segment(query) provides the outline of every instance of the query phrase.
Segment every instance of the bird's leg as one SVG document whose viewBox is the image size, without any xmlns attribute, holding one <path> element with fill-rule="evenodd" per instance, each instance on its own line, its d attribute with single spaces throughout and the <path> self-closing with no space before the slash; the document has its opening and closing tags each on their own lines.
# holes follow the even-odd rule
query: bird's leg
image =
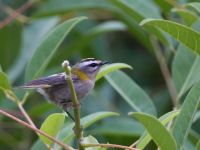
<svg viewBox="0 0 200 150">
<path fill-rule="evenodd" d="M 75 122 L 75 120 L 73 116 L 66 110 L 65 111 L 70 118 Z"/>
</svg>

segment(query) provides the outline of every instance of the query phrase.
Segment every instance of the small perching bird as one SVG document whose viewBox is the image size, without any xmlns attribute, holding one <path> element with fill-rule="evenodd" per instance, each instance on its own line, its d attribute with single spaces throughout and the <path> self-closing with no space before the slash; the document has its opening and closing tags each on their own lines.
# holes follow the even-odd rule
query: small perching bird
<svg viewBox="0 0 200 150">
<path fill-rule="evenodd" d="M 68 85 L 66 79 L 66 74 L 63 72 L 64 73 L 60 73 L 45 77 L 40 78 L 29 82 L 22 86 L 21 87 L 21 88 L 30 89 L 35 89 L 41 94 L 48 100 L 56 104 L 66 111 L 68 114 L 68 108 L 73 106 L 71 99 L 71 93 Z M 95 83 L 95 79 L 97 74 L 102 66 L 109 63 L 107 61 L 103 62 L 103 61 L 92 58 L 88 58 L 82 60 L 74 65 L 71 70 L 72 76 L 72 78 L 74 86 L 78 100 L 79 100 L 86 96 L 93 88 Z"/>
</svg>

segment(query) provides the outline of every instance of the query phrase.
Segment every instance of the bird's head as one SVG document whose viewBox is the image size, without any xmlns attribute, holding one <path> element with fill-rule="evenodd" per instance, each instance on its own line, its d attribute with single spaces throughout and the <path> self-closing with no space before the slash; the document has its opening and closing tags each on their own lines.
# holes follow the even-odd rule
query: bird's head
<svg viewBox="0 0 200 150">
<path fill-rule="evenodd" d="M 84 59 L 77 63 L 72 67 L 72 71 L 83 79 L 83 80 L 87 78 L 91 79 L 95 79 L 96 76 L 102 66 L 109 63 L 110 62 L 98 60 L 93 58 L 86 58 L 88 59 Z"/>
</svg>

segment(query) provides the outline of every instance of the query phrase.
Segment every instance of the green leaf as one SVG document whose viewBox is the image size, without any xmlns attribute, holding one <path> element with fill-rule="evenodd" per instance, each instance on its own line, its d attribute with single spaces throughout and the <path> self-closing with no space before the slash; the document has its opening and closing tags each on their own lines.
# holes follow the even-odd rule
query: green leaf
<svg viewBox="0 0 200 150">
<path fill-rule="evenodd" d="M 178 99 L 180 99 L 183 94 L 189 89 L 191 88 L 191 86 L 198 82 L 200 79 L 199 72 L 200 74 L 200 64 L 199 66 L 200 60 L 200 56 L 197 54 L 196 54 L 190 49 L 186 47 L 182 44 L 180 44 L 176 52 L 172 65 L 172 78 L 176 88 L 178 95 Z M 200 31 L 200 21 L 198 21 L 191 27 L 199 31 Z"/>
<path fill-rule="evenodd" d="M 140 112 L 144 112 L 149 113 L 155 115 L 157 114 L 156 109 L 152 101 L 148 95 L 129 77 L 124 73 L 121 71 L 118 70 L 113 72 L 105 76 L 106 79 L 112 86 L 124 99 L 134 110 Z"/>
<path fill-rule="evenodd" d="M 84 129 L 88 127 L 98 121 L 104 118 L 106 118 L 112 116 L 116 116 L 119 114 L 112 112 L 98 112 L 93 114 L 92 114 L 82 118 L 81 121 L 81 125 L 82 125 Z M 66 125 L 61 131 L 59 135 L 59 139 L 65 142 L 66 143 L 73 139 L 74 135 L 75 136 L 73 131 L 74 123 L 69 123 L 71 124 Z"/>
<path fill-rule="evenodd" d="M 48 0 L 47 2 L 42 4 L 38 9 L 38 10 L 35 14 L 35 16 L 43 16 L 67 13 L 69 12 L 73 12 L 74 10 L 78 11 L 82 10 L 95 9 L 106 9 L 110 10 L 114 7 L 112 7 L 107 0 L 101 0 L 101 3 L 97 3 L 96 1 L 92 0 L 84 0 L 84 4 L 82 0 L 75 0 L 71 1 L 61 0 Z"/>
<path fill-rule="evenodd" d="M 53 27 L 57 24 L 59 20 L 58 17 L 49 17 L 51 18 L 47 18 L 37 19 L 33 21 L 31 21 L 31 24 L 26 25 L 23 29 L 22 34 L 22 38 L 21 49 L 18 55 L 18 57 L 9 69 L 8 74 L 9 78 L 12 84 L 18 77 L 19 77 L 24 70 L 26 66 L 28 61 L 30 60 L 40 43 L 44 37 L 45 34 L 52 30 Z"/>
<path fill-rule="evenodd" d="M 111 2 L 123 12 L 124 12 L 131 17 L 129 18 L 136 20 L 136 22 L 140 22 L 142 19 L 149 18 L 155 18 L 159 19 L 162 18 L 159 11 L 158 7 L 151 1 L 141 0 L 134 0 L 134 4 L 132 1 L 133 0 L 111 0 Z M 152 32 L 153 31 L 154 31 L 153 33 L 160 37 L 160 41 L 166 45 L 171 46 L 171 42 L 168 36 L 167 35 L 156 28 L 150 28 L 152 29 L 148 28 L 148 31 Z M 132 23 L 129 28 L 135 28 L 135 24 L 133 27 L 133 23 Z M 142 35 L 140 35 L 135 36 L 138 37 Z M 125 18 L 125 16 L 122 17 Z M 144 9 L 141 9 L 142 8 Z"/>
<path fill-rule="evenodd" d="M 132 119 L 123 117 L 118 117 L 114 118 L 110 118 L 110 119 L 103 122 L 89 132 L 93 135 L 98 135 L 114 137 L 128 137 L 132 138 L 133 137 L 137 137 L 141 136 L 144 131 L 144 129 L 142 125 L 136 121 Z"/>
<path fill-rule="evenodd" d="M 159 0 L 154 0 L 155 4 L 156 2 L 160 7 L 162 11 L 163 12 L 167 14 L 168 14 L 172 7 L 172 5 L 170 5 L 167 1 Z"/>
<path fill-rule="evenodd" d="M 134 0 L 134 4 L 132 0 L 111 0 L 112 3 L 119 8 L 125 12 L 129 15 L 133 17 L 138 22 L 145 18 L 161 18 L 159 10 L 156 6 L 156 5 L 151 2 L 153 1 L 139 0 Z M 144 9 L 141 9 L 142 8 Z"/>
<path fill-rule="evenodd" d="M 39 139 L 32 145 L 30 150 L 48 150 L 48 149 L 44 143 L 40 140 Z"/>
<path fill-rule="evenodd" d="M 181 110 L 179 115 L 175 121 L 172 132 L 177 144 L 177 148 L 180 149 L 183 145 L 183 143 L 186 138 L 191 127 L 194 116 L 197 110 L 197 108 L 200 102 L 200 82 L 196 83 L 189 92 L 187 96 L 184 101 L 183 106 L 182 104 Z"/>
<path fill-rule="evenodd" d="M 196 150 L 200 150 L 200 139 L 196 145 Z"/>
<path fill-rule="evenodd" d="M 94 136 L 89 135 L 89 136 L 83 138 L 83 144 L 99 144 L 99 143 L 96 138 L 92 137 Z M 106 148 L 96 147 L 88 147 L 90 148 L 85 148 L 85 150 L 106 150 Z"/>
<path fill-rule="evenodd" d="M 21 41 L 22 26 L 18 23 L 14 22 L 14 23 L 8 26 L 4 26 L 4 27 L 0 29 L 0 42 L 1 40 L 0 49 L 1 52 L 0 57 L 0 64 L 1 64 L 3 69 L 7 72 L 8 68 L 9 70 L 10 65 L 12 65 L 17 57 L 20 50 L 20 48 L 22 40 Z M 3 14 L 3 12 L 0 13 Z"/>
<path fill-rule="evenodd" d="M 90 44 L 93 40 L 97 38 L 97 36 L 110 32 L 117 31 L 124 31 L 126 30 L 126 26 L 122 22 L 116 21 L 107 21 L 95 26 L 85 33 L 77 40 L 73 41 L 70 43 L 68 45 L 66 49 L 67 49 L 67 53 L 69 56 L 72 55 L 78 51 L 78 50 L 83 49 Z M 60 53 L 59 58 L 66 57 L 62 55 L 64 54 L 62 53 Z"/>
<path fill-rule="evenodd" d="M 200 54 L 200 33 L 194 30 L 193 29 L 181 24 L 174 22 L 166 20 L 156 19 L 146 19 L 141 22 L 142 27 L 143 26 L 152 26 L 157 27 L 162 30 L 166 32 L 176 39 L 177 40 L 182 43 L 186 46 L 190 48 L 194 51 Z"/>
<path fill-rule="evenodd" d="M 198 20 L 198 16 L 196 15 L 192 12 L 184 9 L 176 8 L 171 11 L 174 12 L 178 13 L 183 20 L 186 25 L 190 26 Z"/>
<path fill-rule="evenodd" d="M 32 80 L 33 79 L 41 75 L 54 55 L 58 47 L 64 39 L 69 32 L 70 31 L 71 31 L 76 24 L 85 19 L 87 19 L 84 17 L 78 17 L 66 21 L 55 28 L 45 37 L 38 48 L 34 54 L 32 58 L 28 64 L 26 70 L 26 81 Z"/>
<path fill-rule="evenodd" d="M 96 82 L 98 80 L 107 74 L 111 72 L 119 69 L 126 68 L 132 69 L 133 68 L 129 65 L 124 63 L 111 63 L 113 64 L 103 66 L 99 72 L 96 77 Z"/>
<path fill-rule="evenodd" d="M 195 10 L 196 12 L 200 13 L 200 3 L 198 2 L 191 2 L 193 3 L 188 3 L 184 5 L 188 8 L 191 8 Z"/>
<path fill-rule="evenodd" d="M 42 125 L 40 129 L 41 130 L 48 134 L 49 135 L 54 136 L 52 137 L 56 137 L 56 136 L 60 130 L 64 123 L 65 118 L 65 114 L 63 113 L 55 113 L 53 114 L 52 114 L 46 118 Z M 53 142 L 44 136 L 43 135 L 39 135 L 40 139 L 46 144 L 50 147 L 53 143 Z"/>
<path fill-rule="evenodd" d="M 182 45 L 179 46 L 174 59 L 172 67 L 172 74 L 173 80 L 175 84 L 178 94 L 178 96 L 179 100 L 181 96 L 193 85 L 200 80 L 200 76 L 198 75 L 200 72 L 200 67 L 199 65 L 200 61 L 200 57 L 196 54 L 194 54 L 191 50 L 186 47 Z"/>
<path fill-rule="evenodd" d="M 144 149 L 151 140 L 153 138 L 147 133 L 149 132 L 144 132 L 140 139 L 138 140 L 137 147 L 139 149 Z M 166 114 L 160 117 L 159 120 L 164 126 L 175 118 L 179 113 L 179 111 L 172 111 L 170 112 L 169 112 Z"/>
<path fill-rule="evenodd" d="M 147 130 L 148 132 L 151 136 L 154 141 L 160 149 L 165 150 L 176 150 L 176 145 L 175 141 L 173 137 L 170 133 L 164 126 L 160 121 L 153 116 L 147 114 L 141 113 L 133 113 L 130 115 L 134 117 L 142 123 Z"/>
<path fill-rule="evenodd" d="M 0 69 L 0 89 L 5 90 L 11 90 L 11 86 L 8 79 L 7 75 Z"/>
</svg>

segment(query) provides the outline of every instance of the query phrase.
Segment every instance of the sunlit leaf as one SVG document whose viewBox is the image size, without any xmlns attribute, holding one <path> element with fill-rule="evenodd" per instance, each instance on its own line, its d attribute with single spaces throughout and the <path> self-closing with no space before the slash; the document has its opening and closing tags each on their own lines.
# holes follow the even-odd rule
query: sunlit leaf
<svg viewBox="0 0 200 150">
<path fill-rule="evenodd" d="M 7 75 L 1 70 L 1 67 L 0 70 L 0 89 L 5 90 L 11 90 L 11 86 L 8 79 Z"/>
<path fill-rule="evenodd" d="M 197 110 L 197 108 L 200 102 L 200 82 L 199 82 L 195 85 L 194 85 L 190 91 L 185 99 L 183 104 L 181 108 L 180 114 L 179 115 L 175 121 L 173 128 L 173 135 L 175 139 L 177 144 L 177 148 L 180 149 L 183 145 L 183 143 L 186 138 L 191 127 L 194 116 Z"/>
<path fill-rule="evenodd" d="M 107 65 L 103 66 L 97 75 L 96 80 L 98 80 L 107 74 L 111 72 L 119 69 L 126 68 L 132 69 L 133 68 L 129 65 L 124 63 L 114 63 Z"/>
<path fill-rule="evenodd" d="M 152 26 L 157 27 L 162 30 L 166 32 L 186 46 L 190 48 L 194 51 L 200 54 L 200 33 L 194 30 L 193 29 L 186 26 L 172 21 L 157 19 L 146 19 L 141 22 L 142 27 L 143 26 Z"/>
<path fill-rule="evenodd" d="M 61 113 L 56 113 L 52 114 L 46 118 L 41 127 L 40 130 L 44 131 L 44 132 L 53 137 L 56 137 L 57 135 L 64 123 L 65 118 L 65 114 Z M 50 146 L 54 143 L 53 142 L 44 136 L 43 135 L 39 135 L 41 140 L 46 144 L 49 146 Z"/>
<path fill-rule="evenodd" d="M 144 126 L 148 132 L 151 136 L 154 141 L 160 149 L 165 150 L 176 150 L 176 145 L 175 141 L 173 137 L 170 133 L 164 126 L 160 121 L 153 116 L 147 114 L 141 113 L 131 113 L 133 114 L 129 114 L 141 122 Z"/>
<path fill-rule="evenodd" d="M 138 141 L 137 144 L 137 148 L 140 149 L 144 149 L 151 140 L 152 138 L 149 134 L 148 132 L 145 132 Z M 160 117 L 159 120 L 164 126 L 175 118 L 179 113 L 179 111 L 172 111 Z"/>
<path fill-rule="evenodd" d="M 40 45 L 34 54 L 32 58 L 28 64 L 26 70 L 26 81 L 32 80 L 33 79 L 41 75 L 45 69 L 55 53 L 58 47 L 64 39 L 69 32 L 70 31 L 71 31 L 76 24 L 85 19 L 87 19 L 84 17 L 79 17 L 75 18 L 68 20 L 54 28 L 43 40 L 40 44 Z"/>
<path fill-rule="evenodd" d="M 129 77 L 124 73 L 121 71 L 118 70 L 113 72 L 105 76 L 106 79 L 112 86 L 124 99 L 134 110 L 140 112 L 144 112 L 149 113 L 155 115 L 157 114 L 156 109 L 152 101 L 148 95 Z"/>
<path fill-rule="evenodd" d="M 83 144 L 98 144 L 99 142 L 98 143 L 97 138 L 96 140 L 93 136 L 89 135 L 89 136 L 83 138 Z M 87 147 L 89 148 L 85 148 L 85 150 L 106 150 L 106 148 L 96 147 Z"/>
</svg>

